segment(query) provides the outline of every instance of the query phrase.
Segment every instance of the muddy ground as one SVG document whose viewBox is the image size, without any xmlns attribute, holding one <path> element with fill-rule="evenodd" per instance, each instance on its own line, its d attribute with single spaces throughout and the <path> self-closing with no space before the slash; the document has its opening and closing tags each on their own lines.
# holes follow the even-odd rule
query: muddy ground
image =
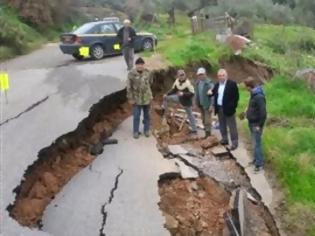
<svg viewBox="0 0 315 236">
<path fill-rule="evenodd" d="M 159 183 L 161 199 L 160 207 L 166 219 L 166 227 L 168 228 L 172 235 L 201 235 L 205 236 L 210 235 L 221 235 L 225 226 L 224 219 L 224 214 L 229 208 L 230 195 L 224 188 L 214 181 L 208 178 L 202 178 L 195 180 L 183 180 L 179 178 L 173 179 L 161 179 Z"/>
</svg>

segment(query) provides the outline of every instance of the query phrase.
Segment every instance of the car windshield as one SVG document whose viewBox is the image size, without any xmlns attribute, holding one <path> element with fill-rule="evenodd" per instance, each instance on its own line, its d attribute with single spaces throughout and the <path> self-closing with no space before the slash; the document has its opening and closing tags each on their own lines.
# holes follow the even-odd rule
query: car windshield
<svg viewBox="0 0 315 236">
<path fill-rule="evenodd" d="M 85 24 L 74 31 L 73 33 L 78 34 L 84 34 L 89 32 L 95 25 L 94 23 L 88 23 L 86 24 Z"/>
</svg>

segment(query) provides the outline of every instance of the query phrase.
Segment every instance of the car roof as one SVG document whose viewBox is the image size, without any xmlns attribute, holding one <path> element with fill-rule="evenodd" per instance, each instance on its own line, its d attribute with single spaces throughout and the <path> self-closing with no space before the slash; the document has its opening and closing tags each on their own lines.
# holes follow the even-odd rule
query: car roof
<svg viewBox="0 0 315 236">
<path fill-rule="evenodd" d="M 101 21 L 97 21 L 88 23 L 86 24 L 90 24 L 94 26 L 99 24 L 110 23 L 117 23 L 121 24 L 121 22 L 113 20 L 104 20 L 106 21 L 103 20 Z"/>
<path fill-rule="evenodd" d="M 103 24 L 110 24 L 114 23 L 121 24 L 121 23 L 114 20 L 115 21 L 111 21 L 105 20 L 107 21 L 99 21 L 89 22 L 82 25 L 77 29 L 73 32 L 75 33 L 79 33 L 80 34 L 84 33 L 88 30 L 95 26 L 97 26 Z"/>
</svg>

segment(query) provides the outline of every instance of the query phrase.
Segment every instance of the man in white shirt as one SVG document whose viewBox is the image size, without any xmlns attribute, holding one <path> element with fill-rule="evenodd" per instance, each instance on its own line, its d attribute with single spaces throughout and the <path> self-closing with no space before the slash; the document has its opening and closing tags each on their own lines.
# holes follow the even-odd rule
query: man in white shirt
<svg viewBox="0 0 315 236">
<path fill-rule="evenodd" d="M 239 99 L 239 91 L 236 83 L 228 78 L 228 72 L 224 69 L 220 69 L 218 72 L 218 82 L 215 86 L 213 91 L 214 97 L 215 109 L 215 113 L 218 114 L 220 127 L 220 132 L 222 137 L 221 144 L 224 145 L 229 145 L 228 134 L 228 127 L 229 129 L 232 145 L 230 146 L 230 150 L 235 150 L 238 146 L 238 134 L 236 121 L 235 114 Z"/>
</svg>

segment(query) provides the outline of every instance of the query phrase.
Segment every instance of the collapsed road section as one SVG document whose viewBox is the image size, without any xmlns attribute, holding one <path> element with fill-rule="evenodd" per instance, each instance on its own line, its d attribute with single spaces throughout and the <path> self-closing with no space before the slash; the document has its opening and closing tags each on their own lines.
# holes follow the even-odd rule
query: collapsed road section
<svg viewBox="0 0 315 236">
<path fill-rule="evenodd" d="M 27 168 L 21 184 L 15 189 L 16 197 L 15 202 L 8 207 L 11 216 L 24 226 L 33 227 L 40 227 L 44 210 L 56 195 L 69 181 L 73 176 L 93 162 L 96 156 L 101 153 L 104 142 L 114 131 L 116 127 L 130 115 L 130 108 L 126 100 L 126 91 L 123 90 L 105 97 L 91 108 L 89 117 L 82 121 L 76 130 L 59 138 L 50 146 L 41 150 L 37 161 Z M 193 163 L 189 165 L 199 173 L 205 174 L 196 178 L 187 180 L 177 176 L 171 179 L 161 178 L 159 185 L 161 200 L 160 206 L 168 222 L 169 218 L 176 226 L 167 227 L 173 235 L 182 235 L 181 231 L 187 233 L 194 231 L 196 235 L 210 235 L 221 234 L 225 229 L 227 214 L 231 209 L 230 199 L 237 187 L 244 186 L 250 190 L 250 183 L 244 177 L 240 177 L 242 183 L 238 183 L 236 177 L 233 183 L 221 179 L 222 173 L 216 172 L 212 175 L 206 172 L 204 168 Z M 156 102 L 160 102 L 162 93 L 169 89 L 173 82 L 175 71 L 174 67 L 163 71 L 155 72 L 153 88 L 156 98 Z M 178 135 L 177 127 L 171 127 L 167 134 L 167 139 L 163 139 L 166 143 L 175 142 L 181 143 L 185 141 L 188 129 L 186 125 Z M 237 173 L 242 171 L 231 165 L 224 163 L 232 169 L 222 169 L 226 172 L 233 171 Z M 162 121 L 154 115 L 154 130 L 160 125 Z M 271 226 L 265 223 L 269 235 L 278 235 L 276 231 L 270 230 Z M 106 202 L 101 211 L 106 224 Z M 191 72 L 195 70 L 195 65 L 188 66 Z M 174 198 L 183 204 L 173 204 Z M 154 132 L 159 141 L 159 133 Z M 210 64 L 205 64 L 206 68 L 210 68 Z M 193 145 L 197 145 L 199 141 L 194 141 Z M 102 234 L 104 223 L 99 233 Z M 188 165 L 187 160 L 182 166 Z M 201 211 L 203 221 L 200 220 Z M 210 217 L 212 222 L 207 222 Z"/>
<path fill-rule="evenodd" d="M 46 207 L 54 197 L 71 178 L 82 169 L 89 165 L 95 158 L 93 151 L 96 149 L 103 140 L 111 136 L 116 127 L 130 115 L 130 109 L 126 101 L 126 91 L 123 90 L 105 97 L 91 108 L 90 115 L 79 124 L 76 130 L 59 138 L 49 147 L 42 149 L 39 153 L 37 161 L 28 167 L 20 184 L 14 191 L 16 195 L 16 199 L 14 203 L 6 208 L 10 211 L 10 216 L 17 220 L 21 225 L 31 227 L 37 227 L 41 225 L 41 218 Z"/>
</svg>

